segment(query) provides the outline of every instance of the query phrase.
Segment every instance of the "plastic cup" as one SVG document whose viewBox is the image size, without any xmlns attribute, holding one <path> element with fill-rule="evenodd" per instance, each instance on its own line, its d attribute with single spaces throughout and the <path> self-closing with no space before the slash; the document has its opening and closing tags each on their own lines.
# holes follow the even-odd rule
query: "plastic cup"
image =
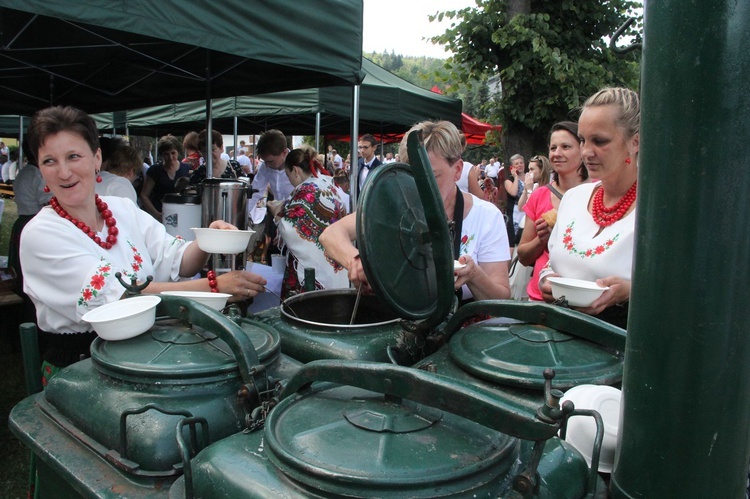
<svg viewBox="0 0 750 499">
<path fill-rule="evenodd" d="M 271 257 L 272 268 L 274 272 L 275 272 L 283 275 L 286 261 L 286 256 L 278 254 L 272 254 Z"/>
</svg>

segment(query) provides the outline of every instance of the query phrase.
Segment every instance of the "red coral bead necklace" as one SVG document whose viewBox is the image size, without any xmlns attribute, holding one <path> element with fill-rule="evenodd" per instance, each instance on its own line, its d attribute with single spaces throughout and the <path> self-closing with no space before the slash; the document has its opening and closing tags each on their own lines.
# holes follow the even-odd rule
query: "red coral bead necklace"
<svg viewBox="0 0 750 499">
<path fill-rule="evenodd" d="M 603 186 L 599 188 L 594 195 L 592 206 L 592 215 L 595 222 L 602 228 L 609 226 L 622 219 L 625 214 L 632 205 L 636 198 L 637 190 L 637 180 L 629 189 L 623 197 L 614 205 L 610 207 L 605 207 L 603 202 L 604 192 Z"/>
<path fill-rule="evenodd" d="M 50 205 L 59 216 L 69 221 L 83 232 L 102 248 L 109 250 L 116 244 L 119 231 L 116 225 L 116 221 L 108 207 L 107 203 L 100 199 L 99 195 L 95 195 L 96 206 L 98 211 L 104 219 L 105 225 L 108 229 L 108 235 L 106 240 L 102 240 L 93 229 L 84 223 L 74 218 L 61 206 L 55 196 L 50 199 Z"/>
</svg>

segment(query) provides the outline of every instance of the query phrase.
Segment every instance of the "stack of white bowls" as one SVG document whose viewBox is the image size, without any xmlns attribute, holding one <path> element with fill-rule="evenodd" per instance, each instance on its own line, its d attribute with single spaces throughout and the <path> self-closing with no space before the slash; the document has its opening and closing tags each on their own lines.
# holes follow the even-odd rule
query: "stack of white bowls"
<svg viewBox="0 0 750 499">
<path fill-rule="evenodd" d="M 585 409 L 596 410 L 601 415 L 604 425 L 604 434 L 600 456 L 598 471 L 604 473 L 611 473 L 613 467 L 620 421 L 621 391 L 615 387 L 594 385 L 579 385 L 567 391 L 560 403 L 569 400 L 574 403 L 576 409 Z M 568 420 L 566 440 L 580 452 L 590 466 L 596 435 L 596 423 L 594 418 L 590 416 L 573 416 Z"/>
</svg>

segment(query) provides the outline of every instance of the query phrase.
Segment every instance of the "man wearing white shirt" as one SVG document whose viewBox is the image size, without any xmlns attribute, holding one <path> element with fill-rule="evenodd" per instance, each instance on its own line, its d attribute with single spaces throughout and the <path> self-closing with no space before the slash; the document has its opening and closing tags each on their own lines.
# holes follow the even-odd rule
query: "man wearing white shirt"
<svg viewBox="0 0 750 499">
<path fill-rule="evenodd" d="M 332 162 L 334 166 L 334 172 L 330 172 L 333 173 L 338 170 L 344 168 L 343 158 L 339 155 L 335 149 L 331 149 Z"/>
<path fill-rule="evenodd" d="M 261 198 L 265 196 L 269 188 L 275 200 L 286 200 L 290 197 L 293 187 L 288 178 L 284 169 L 284 161 L 290 150 L 287 146 L 286 137 L 278 130 L 269 130 L 260 136 L 257 146 L 257 152 L 262 161 L 258 167 L 257 172 L 252 183 L 252 188 L 258 191 L 253 194 L 248 204 L 248 208 L 253 208 Z"/>
<path fill-rule="evenodd" d="M 487 177 L 492 178 L 497 185 L 497 180 L 500 168 L 500 164 L 495 157 L 492 157 L 487 165 L 485 169 L 485 173 Z"/>
<path fill-rule="evenodd" d="M 250 159 L 246 154 L 244 147 L 238 151 L 237 160 L 240 164 L 245 175 L 253 173 L 252 163 Z"/>
</svg>

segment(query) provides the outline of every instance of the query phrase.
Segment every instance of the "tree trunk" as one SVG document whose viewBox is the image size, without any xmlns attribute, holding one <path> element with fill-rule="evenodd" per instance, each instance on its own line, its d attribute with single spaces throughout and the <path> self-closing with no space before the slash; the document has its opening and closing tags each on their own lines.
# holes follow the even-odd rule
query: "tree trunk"
<svg viewBox="0 0 750 499">
<path fill-rule="evenodd" d="M 530 4 L 530 0 L 508 0 L 507 4 L 508 8 L 508 18 L 511 19 L 518 14 L 525 14 L 527 15 L 531 13 Z"/>
<path fill-rule="evenodd" d="M 509 158 L 516 154 L 522 154 L 527 164 L 529 159 L 539 151 L 546 151 L 546 146 L 541 146 L 535 143 L 535 134 L 529 129 L 522 125 L 516 125 L 512 127 L 505 127 L 503 130 L 502 145 L 504 162 L 507 168 L 510 163 Z"/>
</svg>

